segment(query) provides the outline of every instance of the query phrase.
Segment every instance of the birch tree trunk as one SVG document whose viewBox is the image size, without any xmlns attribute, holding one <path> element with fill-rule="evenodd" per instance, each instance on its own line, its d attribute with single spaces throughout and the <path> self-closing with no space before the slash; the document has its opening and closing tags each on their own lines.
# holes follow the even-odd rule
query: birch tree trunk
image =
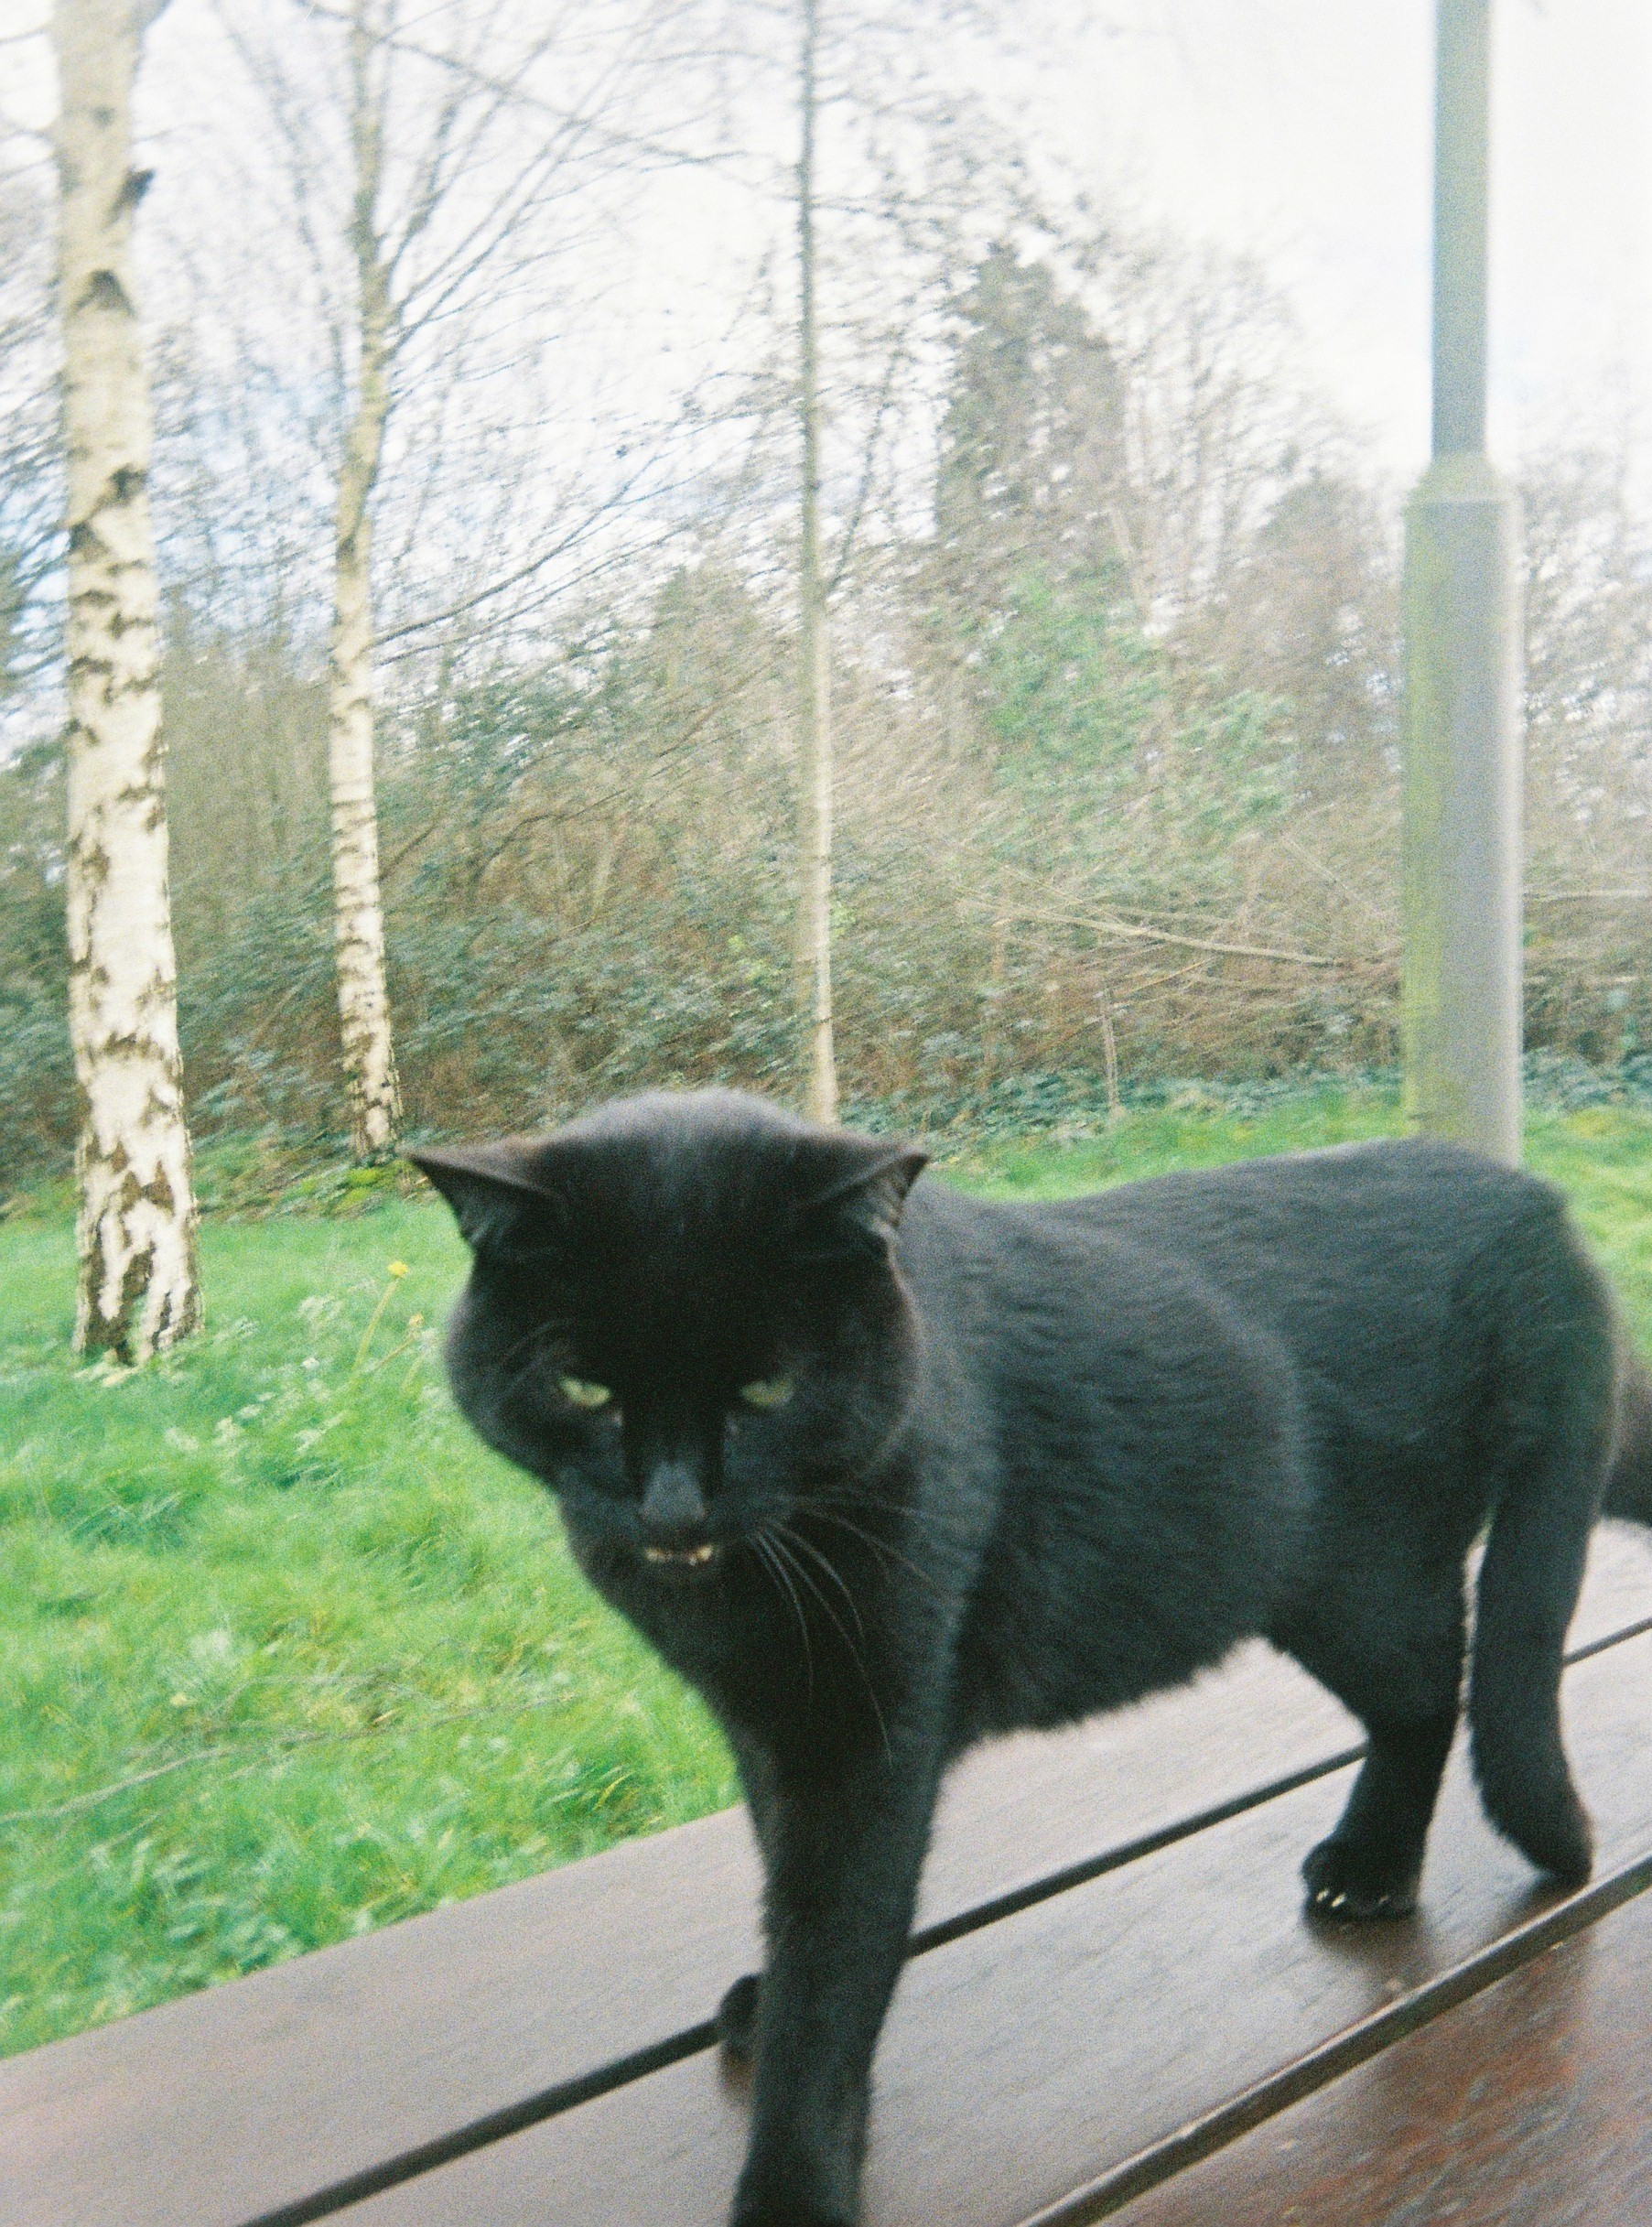
<svg viewBox="0 0 1652 2227">
<path fill-rule="evenodd" d="M 356 0 L 350 26 L 351 134 L 355 182 L 351 240 L 357 267 L 360 319 L 358 388 L 340 471 L 335 527 L 335 601 L 329 692 L 329 752 L 337 980 L 343 1061 L 354 1153 L 360 1161 L 382 1161 L 394 1151 L 401 1114 L 386 989 L 373 758 L 372 554 L 371 499 L 379 470 L 389 405 L 390 286 L 377 212 L 383 162 L 383 107 L 373 81 L 374 38 L 364 0 Z"/>
<path fill-rule="evenodd" d="M 64 425 L 68 466 L 68 919 L 70 1028 L 80 1098 L 77 1348 L 135 1365 L 200 1325 L 195 1211 L 182 1093 L 168 885 L 154 546 L 147 491 L 151 435 L 148 387 L 132 285 L 131 221 L 148 178 L 131 169 L 130 103 L 139 40 L 134 0 L 58 0 L 52 21 L 61 93 L 57 148 L 60 187 L 59 291 L 64 350 Z"/>
<path fill-rule="evenodd" d="M 804 1106 L 810 1119 L 831 1123 L 837 1113 L 831 974 L 830 912 L 833 779 L 828 629 L 819 543 L 819 440 L 815 237 L 815 156 L 817 25 L 816 0 L 804 0 L 800 88 L 801 147 L 797 177 L 799 257 L 799 404 L 802 457 L 800 556 L 800 662 L 798 680 L 798 913 L 796 947 L 797 1001 L 805 1063 Z"/>
</svg>

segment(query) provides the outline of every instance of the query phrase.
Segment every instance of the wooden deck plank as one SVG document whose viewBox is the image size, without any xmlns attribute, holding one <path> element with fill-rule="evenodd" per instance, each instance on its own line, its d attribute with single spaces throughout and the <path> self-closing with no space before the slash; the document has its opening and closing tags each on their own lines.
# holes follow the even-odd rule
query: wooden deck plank
<svg viewBox="0 0 1652 2227">
<path fill-rule="evenodd" d="M 1598 1527 L 1593 1538 L 1583 1589 L 1569 1634 L 1569 1645 L 1573 1650 L 1610 1633 L 1620 1632 L 1652 1615 L 1652 1534 L 1644 1528 L 1614 1521 Z"/>
<path fill-rule="evenodd" d="M 59 2227 L 117 2179 L 127 2205 L 122 2227 L 238 2227 L 534 2098 L 639 2060 L 707 2020 L 724 1987 L 758 1959 L 759 1871 L 741 1811 L 681 1828 L 0 2064 L 0 2177 L 25 2189 L 16 2227 Z M 1079 1859 L 1088 1860 L 1345 1748 L 1357 1731 L 1333 1702 L 1292 1669 L 1259 1650 L 1204 1688 L 1046 1742 L 1016 1741 L 973 1757 L 949 1790 L 921 1914 L 932 1925 Z"/>
<path fill-rule="evenodd" d="M 0 2175 L 16 2193 L 16 2227 L 50 2227 L 95 2216 L 110 2187 L 121 2188 L 123 2227 L 243 2227 L 472 2129 L 603 2080 L 692 2038 L 723 1986 L 755 1957 L 756 1870 L 743 1818 L 734 1812 L 657 1836 L 0 2064 Z M 1052 1738 L 1009 1741 L 970 1758 L 950 1785 L 924 1888 L 921 1924 L 944 1927 L 996 1897 L 1016 1897 L 1073 1865 L 1091 1865 L 1345 1749 L 1355 1727 L 1334 1703 L 1301 1673 L 1257 1648 L 1198 1687 Z M 1611 1528 L 1600 1533 L 1572 1639 L 1583 1645 L 1652 1613 L 1652 1551 L 1642 1536 Z"/>
<path fill-rule="evenodd" d="M 1113 2214 L 1120 2227 L 1416 2227 L 1420 2221 L 1450 2221 L 1453 2227 L 1635 2227 L 1652 2219 L 1652 1892 L 1517 1971 L 1481 1995 Z"/>
<path fill-rule="evenodd" d="M 866 2227 L 1010 2227 L 1130 2160 L 1176 2128 L 1485 1949 L 1537 1909 L 1530 1871 L 1483 1823 L 1461 1757 L 1452 1764 L 1417 1920 L 1390 1927 L 1325 1930 L 1303 1919 L 1296 1865 L 1306 1846 L 1333 1822 L 1349 1774 L 1316 1782 L 914 1961 L 902 1979 L 881 2050 L 866 2199 Z M 743 2098 L 715 2056 L 707 2052 L 366 2200 L 340 2215 L 342 2227 L 572 2227 L 600 2220 L 606 2227 L 720 2227 L 744 2141 Z M 1584 1660 L 1567 1675 L 1567 1714 L 1579 1775 L 1596 1812 L 1603 1869 L 1652 1849 L 1652 1768 L 1647 1758 L 1652 1634 Z"/>
</svg>

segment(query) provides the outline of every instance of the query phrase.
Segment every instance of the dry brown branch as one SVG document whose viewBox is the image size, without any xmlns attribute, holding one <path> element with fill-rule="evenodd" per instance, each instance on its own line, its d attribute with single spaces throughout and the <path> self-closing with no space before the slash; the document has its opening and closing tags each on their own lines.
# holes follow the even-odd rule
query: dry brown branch
<svg viewBox="0 0 1652 2227">
<path fill-rule="evenodd" d="M 1097 916 L 1044 912 L 1019 912 L 1005 918 L 1085 928 L 1096 934 L 1122 939 L 1148 941 L 1215 955 L 1259 959 L 1313 968 L 1344 968 L 1355 963 L 1336 957 L 1247 944 L 1192 937 L 1186 935 Z"/>
</svg>

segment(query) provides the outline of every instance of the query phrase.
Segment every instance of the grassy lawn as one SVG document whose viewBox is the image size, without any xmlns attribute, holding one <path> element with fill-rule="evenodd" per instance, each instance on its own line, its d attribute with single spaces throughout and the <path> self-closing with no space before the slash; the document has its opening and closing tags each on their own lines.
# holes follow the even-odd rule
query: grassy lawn
<svg viewBox="0 0 1652 2227">
<path fill-rule="evenodd" d="M 210 1217 L 202 1243 L 210 1330 L 173 1357 L 136 1374 L 76 1367 L 68 1354 L 72 1244 L 59 1200 L 0 1223 L 0 2051 L 18 2049 L 713 1809 L 735 1798 L 729 1765 L 702 1711 L 582 1585 L 539 1492 L 477 1446 L 448 1411 L 433 1331 L 462 1275 L 462 1252 L 444 1208 L 393 1196 L 362 1213 Z M 1205 1108 L 1134 1113 L 1097 1140 L 997 1147 L 953 1163 L 950 1178 L 999 1195 L 1051 1195 L 1161 1170 L 1377 1133 L 1396 1125 L 1391 1100 L 1317 1092 L 1247 1120 Z M 1566 1186 L 1652 1346 L 1652 1115 L 1600 1108 L 1533 1121 L 1530 1160 Z"/>
</svg>

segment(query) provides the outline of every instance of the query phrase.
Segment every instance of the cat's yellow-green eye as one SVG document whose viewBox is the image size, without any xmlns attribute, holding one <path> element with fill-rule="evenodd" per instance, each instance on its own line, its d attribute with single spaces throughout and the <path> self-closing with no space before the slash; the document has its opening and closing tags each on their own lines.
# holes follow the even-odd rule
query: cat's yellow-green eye
<svg viewBox="0 0 1652 2227">
<path fill-rule="evenodd" d="M 570 1403 L 578 1408 L 593 1411 L 602 1408 L 610 1401 L 612 1396 L 610 1387 L 567 1376 L 558 1378 L 558 1390 Z"/>
<path fill-rule="evenodd" d="M 776 1409 L 787 1403 L 794 1395 L 794 1380 L 788 1376 L 779 1376 L 772 1378 L 755 1380 L 740 1388 L 740 1398 L 748 1406 L 761 1411 Z"/>
</svg>

